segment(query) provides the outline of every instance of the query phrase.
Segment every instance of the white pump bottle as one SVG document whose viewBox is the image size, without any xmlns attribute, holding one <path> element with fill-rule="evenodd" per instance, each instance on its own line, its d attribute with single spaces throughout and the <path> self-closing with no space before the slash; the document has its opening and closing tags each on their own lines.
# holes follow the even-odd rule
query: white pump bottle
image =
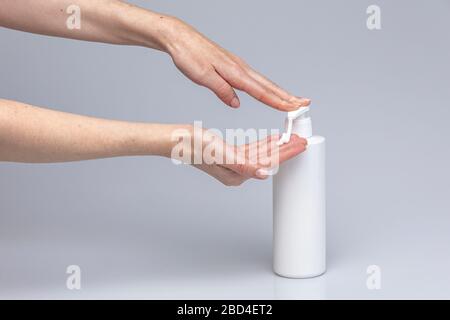
<svg viewBox="0 0 450 320">
<path fill-rule="evenodd" d="M 303 153 L 281 165 L 278 172 L 273 178 L 273 264 L 274 272 L 281 276 L 293 278 L 309 278 L 323 274 L 326 269 L 326 239 L 325 172 L 325 138 L 320 136 L 313 136 L 311 120 L 309 116 L 309 107 L 303 107 L 295 111 L 288 113 L 287 122 L 287 132 L 283 134 L 279 144 L 288 142 L 292 132 L 308 140 L 307 148 Z"/>
</svg>

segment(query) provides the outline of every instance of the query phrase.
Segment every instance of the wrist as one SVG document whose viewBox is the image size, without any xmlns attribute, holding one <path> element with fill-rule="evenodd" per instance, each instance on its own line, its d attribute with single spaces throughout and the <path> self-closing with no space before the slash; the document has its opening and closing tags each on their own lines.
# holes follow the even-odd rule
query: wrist
<svg viewBox="0 0 450 320">
<path fill-rule="evenodd" d="M 149 155 L 160 156 L 168 158 L 171 158 L 173 148 L 179 143 L 182 136 L 191 136 L 193 131 L 192 125 L 162 124 L 149 124 L 141 123 L 139 124 L 135 124 L 134 129 L 129 131 L 127 142 L 129 153 L 133 155 Z"/>
<path fill-rule="evenodd" d="M 194 130 L 193 125 L 183 124 L 176 124 L 174 125 L 164 125 L 164 129 L 160 131 L 161 135 L 160 141 L 161 141 L 160 147 L 161 146 L 160 150 L 159 155 L 168 158 L 172 158 L 172 153 L 178 144 L 184 144 L 186 141 L 191 142 L 193 138 Z"/>
<path fill-rule="evenodd" d="M 120 2 L 116 11 L 116 19 L 118 22 L 120 32 L 125 44 L 147 47 L 169 53 L 170 49 L 173 44 L 174 34 L 176 33 L 177 25 L 181 23 L 179 19 L 166 15 L 157 13 L 125 3 Z"/>
</svg>

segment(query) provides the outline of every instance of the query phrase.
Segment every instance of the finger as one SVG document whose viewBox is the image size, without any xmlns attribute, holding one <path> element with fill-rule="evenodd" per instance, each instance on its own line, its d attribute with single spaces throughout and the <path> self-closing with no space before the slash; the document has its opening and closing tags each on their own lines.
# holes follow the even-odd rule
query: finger
<svg viewBox="0 0 450 320">
<path fill-rule="evenodd" d="M 259 82 L 268 89 L 272 91 L 276 94 L 281 98 L 288 101 L 292 101 L 298 103 L 301 107 L 307 106 L 311 103 L 310 99 L 299 97 L 294 96 L 255 70 L 243 60 L 239 57 L 232 53 L 230 53 L 234 60 L 244 68 L 248 73 L 252 77 Z"/>
<path fill-rule="evenodd" d="M 266 145 L 271 143 L 271 141 L 278 141 L 280 136 L 279 134 L 273 134 L 275 135 L 270 135 L 266 137 L 263 139 L 244 145 L 245 151 L 247 152 L 252 151 L 256 149 L 258 149 Z"/>
<path fill-rule="evenodd" d="M 224 165 L 224 166 L 245 177 L 261 179 L 266 179 L 270 174 L 270 168 L 278 165 L 294 157 L 302 152 L 306 149 L 307 141 L 303 138 L 300 137 L 293 133 L 289 142 L 280 146 L 277 145 L 278 137 L 276 136 L 271 136 L 262 140 L 263 144 L 260 144 L 261 152 L 257 153 L 257 159 L 250 158 L 249 154 L 245 155 L 245 159 L 238 158 L 242 161 L 237 161 L 233 163 Z M 265 146 L 267 149 L 267 153 L 264 149 Z M 251 145 L 254 147 L 255 143 Z M 264 145 L 265 142 L 268 145 Z"/>
<path fill-rule="evenodd" d="M 307 142 L 306 140 L 295 135 L 291 138 L 290 142 L 281 146 L 281 147 L 277 145 L 275 139 L 269 146 L 265 146 L 266 150 L 260 149 L 258 155 L 258 165 L 260 168 L 256 172 L 261 178 L 270 176 L 276 173 L 278 167 L 280 163 L 282 163 L 304 151 L 306 148 Z"/>
<path fill-rule="evenodd" d="M 258 166 L 256 162 L 254 163 L 250 162 L 246 157 L 243 161 L 238 161 L 231 163 L 227 163 L 222 166 L 226 168 L 227 168 L 242 176 L 246 178 L 258 178 L 256 171 L 258 170 Z"/>
<path fill-rule="evenodd" d="M 256 71 L 249 67 L 247 71 L 251 77 L 252 77 L 257 81 L 258 81 L 267 88 L 272 91 L 276 94 L 283 99 L 288 101 L 292 101 L 296 103 L 301 107 L 304 107 L 310 105 L 311 101 L 310 99 L 301 97 L 297 97 L 291 94 L 283 89 L 273 82 L 262 75 Z"/>
<path fill-rule="evenodd" d="M 265 179 L 270 175 L 270 168 L 275 168 L 281 163 L 297 155 L 305 150 L 307 143 L 306 139 L 300 137 L 294 134 L 290 139 L 289 143 L 278 146 L 277 142 L 279 141 L 279 135 L 272 135 L 246 146 L 245 151 L 245 157 L 244 161 L 238 162 L 246 164 L 237 168 L 241 174 L 255 178 Z"/>
<path fill-rule="evenodd" d="M 280 146 L 276 146 L 279 147 L 278 154 L 278 164 L 280 164 L 296 156 L 307 149 L 307 140 L 298 136 L 299 135 L 293 134 L 292 134 L 289 142 Z"/>
<path fill-rule="evenodd" d="M 237 152 L 242 156 L 238 158 L 240 159 L 256 165 L 259 163 L 260 154 L 263 154 L 262 150 L 266 151 L 266 155 L 267 154 L 270 145 L 272 141 L 279 141 L 279 134 L 270 135 L 260 140 L 244 145 L 237 147 Z"/>
<path fill-rule="evenodd" d="M 269 136 L 264 139 L 257 141 L 245 146 L 234 148 L 228 145 L 227 152 L 233 152 L 233 157 L 228 157 L 236 161 L 229 162 L 224 166 L 245 177 L 249 178 L 266 179 L 267 175 L 263 176 L 257 173 L 261 166 L 259 162 L 258 155 L 258 146 L 263 149 L 263 146 L 271 143 L 271 141 L 275 141 L 274 145 L 276 145 L 276 141 L 279 140 L 277 136 Z"/>
<path fill-rule="evenodd" d="M 231 85 L 222 78 L 217 72 L 213 71 L 208 76 L 205 80 L 203 84 L 205 86 L 214 92 L 220 100 L 221 100 L 230 107 L 237 108 L 241 105 L 238 97 Z"/>
<path fill-rule="evenodd" d="M 280 138 L 280 134 L 277 134 L 268 136 L 264 139 L 258 141 L 251 144 L 246 145 L 246 157 L 254 163 L 260 163 L 260 159 L 269 156 L 271 153 L 271 149 L 275 146 L 277 142 Z"/>
<path fill-rule="evenodd" d="M 266 88 L 248 74 L 245 70 L 240 67 L 236 67 L 230 68 L 215 69 L 223 78 L 227 82 L 233 87 L 245 92 L 259 101 L 269 106 L 282 111 L 292 111 L 297 109 L 301 106 L 293 101 L 288 101 L 283 99 L 267 88 Z"/>
</svg>

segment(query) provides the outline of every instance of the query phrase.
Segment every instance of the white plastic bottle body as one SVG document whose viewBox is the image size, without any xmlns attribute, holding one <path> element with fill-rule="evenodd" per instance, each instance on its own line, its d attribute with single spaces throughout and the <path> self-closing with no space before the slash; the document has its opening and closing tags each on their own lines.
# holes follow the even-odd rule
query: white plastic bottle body
<svg viewBox="0 0 450 320">
<path fill-rule="evenodd" d="M 306 278 L 313 277 L 323 274 L 326 270 L 326 217 L 325 184 L 325 138 L 318 136 L 307 137 L 308 143 L 307 150 L 297 157 L 288 161 L 280 166 L 278 173 L 273 178 L 273 264 L 274 272 L 284 277 L 297 278 Z M 296 133 L 295 126 L 293 132 Z"/>
</svg>

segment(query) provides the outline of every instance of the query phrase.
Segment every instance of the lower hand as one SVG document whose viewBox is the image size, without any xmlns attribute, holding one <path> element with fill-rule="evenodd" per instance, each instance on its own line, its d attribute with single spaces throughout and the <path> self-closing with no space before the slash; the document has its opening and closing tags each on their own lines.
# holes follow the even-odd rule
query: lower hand
<svg viewBox="0 0 450 320">
<path fill-rule="evenodd" d="M 306 149 L 307 141 L 294 134 L 288 143 L 278 146 L 279 135 L 273 135 L 255 142 L 248 144 L 236 146 L 225 143 L 221 137 L 206 130 L 199 129 L 197 130 L 191 127 L 191 129 L 172 133 L 172 141 L 175 136 L 178 143 L 172 147 L 171 158 L 190 164 L 206 173 L 228 186 L 238 186 L 247 180 L 252 178 L 259 179 L 265 179 L 272 175 L 279 165 L 302 152 Z M 197 149 L 194 145 L 202 147 Z"/>
</svg>

